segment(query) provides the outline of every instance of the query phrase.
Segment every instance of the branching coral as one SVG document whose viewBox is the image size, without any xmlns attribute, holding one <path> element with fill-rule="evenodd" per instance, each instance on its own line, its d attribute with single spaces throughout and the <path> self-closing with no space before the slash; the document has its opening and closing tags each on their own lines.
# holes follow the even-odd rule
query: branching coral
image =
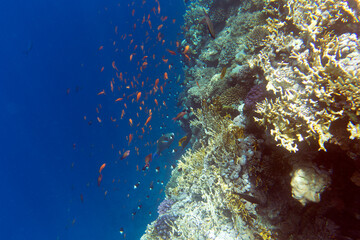
<svg viewBox="0 0 360 240">
<path fill-rule="evenodd" d="M 360 86 L 359 79 L 360 54 L 359 41 L 356 35 L 347 33 L 337 36 L 327 32 L 327 29 L 338 23 L 340 19 L 344 22 L 357 22 L 357 16 L 348 6 L 346 1 L 328 1 L 315 0 L 311 1 L 288 1 L 286 5 L 289 13 L 286 17 L 286 22 L 274 18 L 268 20 L 268 29 L 271 34 L 264 49 L 254 58 L 249 62 L 250 66 L 260 66 L 268 83 L 267 90 L 273 92 L 276 96 L 275 100 L 266 100 L 257 105 L 256 112 L 260 114 L 262 118 L 255 118 L 256 121 L 266 126 L 279 144 L 288 150 L 294 152 L 298 150 L 297 143 L 311 137 L 318 141 L 320 150 L 326 151 L 324 144 L 333 137 L 330 131 L 331 123 L 340 118 L 351 117 L 357 124 L 360 120 L 353 115 L 360 116 Z M 300 38 L 284 33 L 282 28 L 288 23 L 294 24 L 300 33 Z M 306 50 L 303 45 L 309 46 Z"/>
</svg>

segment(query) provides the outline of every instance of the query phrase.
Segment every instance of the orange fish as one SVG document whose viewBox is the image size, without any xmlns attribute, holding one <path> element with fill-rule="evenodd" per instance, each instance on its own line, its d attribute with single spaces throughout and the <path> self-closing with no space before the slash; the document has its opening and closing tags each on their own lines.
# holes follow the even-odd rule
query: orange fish
<svg viewBox="0 0 360 240">
<path fill-rule="evenodd" d="M 158 32 L 163 26 L 163 24 L 160 24 L 157 28 Z"/>
<path fill-rule="evenodd" d="M 161 60 L 165 63 L 169 62 L 168 61 L 168 59 L 161 58 L 163 59 Z"/>
<path fill-rule="evenodd" d="M 154 99 L 154 101 L 156 105 L 157 106 L 158 106 L 158 102 L 157 99 Z"/>
<path fill-rule="evenodd" d="M 122 119 L 125 113 L 124 109 L 123 108 L 121 115 L 121 119 Z"/>
<path fill-rule="evenodd" d="M 99 170 L 100 175 L 102 171 L 105 167 L 106 165 L 106 164 L 105 162 L 104 164 L 102 164 Z"/>
<path fill-rule="evenodd" d="M 100 186 L 100 184 L 102 180 L 102 174 L 100 174 L 97 181 L 98 183 L 99 188 Z"/>
<path fill-rule="evenodd" d="M 129 140 L 128 144 L 129 146 L 133 138 L 133 134 L 129 134 Z"/>
<path fill-rule="evenodd" d="M 133 17 L 135 13 L 135 9 L 133 9 L 132 11 L 132 15 Z"/>
<path fill-rule="evenodd" d="M 199 89 L 200 87 L 200 86 L 197 80 L 196 83 L 198 87 Z"/>
<path fill-rule="evenodd" d="M 187 45 L 184 50 L 183 53 L 184 54 L 186 54 L 187 53 L 189 49 L 189 45 Z"/>
<path fill-rule="evenodd" d="M 102 73 L 104 69 L 104 65 L 101 69 L 101 71 Z"/>
<path fill-rule="evenodd" d="M 126 150 L 128 151 L 125 151 L 121 158 L 121 160 L 122 160 L 128 157 L 130 153 L 130 150 Z"/>
<path fill-rule="evenodd" d="M 173 51 L 168 49 L 165 50 L 168 51 L 171 55 L 175 55 L 177 54 Z"/>
<path fill-rule="evenodd" d="M 138 91 L 136 100 L 138 103 L 138 99 L 139 100 L 141 96 L 141 92 L 139 92 Z"/>
<path fill-rule="evenodd" d="M 163 95 L 163 86 L 160 86 L 160 90 Z"/>
<path fill-rule="evenodd" d="M 147 119 L 144 125 L 147 126 L 147 125 L 150 121 L 152 117 L 151 114 Z"/>
<path fill-rule="evenodd" d="M 179 119 L 183 117 L 187 112 L 185 111 L 178 113 L 176 117 L 171 120 L 174 120 L 174 122 Z"/>
<path fill-rule="evenodd" d="M 190 57 L 186 54 L 184 54 L 184 55 L 188 61 L 190 61 Z"/>
<path fill-rule="evenodd" d="M 115 65 L 115 61 L 112 62 L 112 67 L 117 71 L 119 71 Z"/>
<path fill-rule="evenodd" d="M 166 71 L 164 74 L 164 79 L 167 80 L 168 79 L 168 75 Z"/>
<path fill-rule="evenodd" d="M 173 19 L 172 21 L 174 25 L 175 24 L 176 20 L 177 19 Z"/>
<path fill-rule="evenodd" d="M 130 126 L 133 126 L 133 122 L 131 118 L 129 118 L 129 122 Z"/>
<path fill-rule="evenodd" d="M 97 94 L 97 95 L 101 95 L 105 94 L 105 91 L 103 89 L 102 91 Z"/>
<path fill-rule="evenodd" d="M 123 100 L 123 98 L 118 98 L 114 101 L 117 102 Z"/>
<path fill-rule="evenodd" d="M 132 61 L 133 55 L 132 53 L 130 56 L 130 61 Z"/>
<path fill-rule="evenodd" d="M 113 82 L 111 80 L 110 84 L 111 88 L 111 92 L 113 92 Z"/>
<path fill-rule="evenodd" d="M 99 50 L 99 51 L 103 49 L 103 46 L 100 46 L 98 50 Z"/>
<path fill-rule="evenodd" d="M 100 118 L 98 116 L 97 118 L 98 122 L 101 123 L 102 122 Z"/>
<path fill-rule="evenodd" d="M 159 78 L 158 77 L 155 81 L 154 89 L 155 88 L 156 88 L 159 82 Z"/>
<path fill-rule="evenodd" d="M 145 159 L 145 167 L 149 167 L 149 164 L 152 160 L 152 154 L 150 154 L 146 156 Z"/>
</svg>

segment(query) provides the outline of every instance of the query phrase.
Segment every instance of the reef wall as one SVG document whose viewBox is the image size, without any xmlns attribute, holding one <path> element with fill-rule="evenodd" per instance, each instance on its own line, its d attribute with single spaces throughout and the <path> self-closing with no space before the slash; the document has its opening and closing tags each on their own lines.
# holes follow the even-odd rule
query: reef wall
<svg viewBox="0 0 360 240">
<path fill-rule="evenodd" d="M 166 187 L 166 199 L 159 205 L 159 218 L 149 225 L 141 240 L 158 239 L 360 239 L 360 211 L 360 78 L 359 2 L 336 0 L 289 0 L 271 1 L 249 0 L 245 1 L 225 0 L 198 0 L 189 2 L 184 17 L 183 37 L 179 51 L 183 53 L 185 79 L 183 84 L 185 88 L 179 99 L 179 103 L 188 113 L 180 122 L 183 129 L 191 135 L 191 147 L 179 160 Z"/>
</svg>

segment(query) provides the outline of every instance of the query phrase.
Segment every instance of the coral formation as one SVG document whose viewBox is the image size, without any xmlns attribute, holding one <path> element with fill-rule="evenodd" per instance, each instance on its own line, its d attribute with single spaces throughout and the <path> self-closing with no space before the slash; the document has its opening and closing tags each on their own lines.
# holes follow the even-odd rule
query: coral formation
<svg viewBox="0 0 360 240">
<path fill-rule="evenodd" d="M 326 172 L 322 172 L 318 171 L 313 167 L 303 167 L 297 169 L 293 171 L 292 176 L 291 184 L 292 188 L 292 196 L 299 201 L 302 205 L 306 205 L 307 202 L 320 202 L 320 195 L 330 183 L 330 178 Z"/>
<path fill-rule="evenodd" d="M 349 200 L 349 192 L 354 193 L 354 199 L 360 198 L 359 184 L 360 160 L 360 74 L 359 15 L 358 3 L 351 0 L 283 0 L 277 1 L 194 0 L 189 3 L 185 14 L 184 37 L 181 46 L 190 46 L 191 61 L 184 61 L 185 79 L 183 83 L 184 89 L 178 104 L 189 112 L 179 123 L 188 134 L 192 134 L 191 147 L 179 159 L 165 190 L 166 198 L 159 206 L 159 219 L 149 224 L 143 239 L 334 239 L 355 239 L 360 237 L 355 226 L 359 221 L 356 216 L 360 213 L 357 200 Z M 203 22 L 204 10 L 208 13 L 216 32 L 214 40 Z M 228 71 L 221 78 L 221 72 L 225 67 Z M 345 216 L 346 211 L 355 213 Z"/>
<path fill-rule="evenodd" d="M 268 127 L 275 140 L 289 151 L 298 151 L 297 143 L 309 138 L 317 139 L 320 150 L 326 151 L 325 145 L 333 136 L 330 130 L 331 123 L 338 119 L 342 119 L 353 114 L 359 116 L 359 93 L 360 87 L 358 79 L 359 75 L 359 48 L 357 35 L 347 33 L 337 36 L 327 30 L 339 23 L 340 18 L 344 22 L 352 22 L 357 21 L 357 16 L 348 6 L 347 1 L 305 1 L 288 1 L 285 6 L 289 12 L 283 22 L 276 19 L 268 19 L 267 27 L 271 35 L 267 38 L 265 47 L 249 63 L 252 67 L 257 66 L 261 68 L 267 82 L 267 90 L 273 92 L 276 96 L 276 100 L 266 100 L 259 104 L 256 112 L 260 114 L 263 118 L 255 118 L 256 121 Z M 282 31 L 290 23 L 301 35 L 295 36 Z M 279 12 L 277 18 L 283 19 Z"/>
</svg>

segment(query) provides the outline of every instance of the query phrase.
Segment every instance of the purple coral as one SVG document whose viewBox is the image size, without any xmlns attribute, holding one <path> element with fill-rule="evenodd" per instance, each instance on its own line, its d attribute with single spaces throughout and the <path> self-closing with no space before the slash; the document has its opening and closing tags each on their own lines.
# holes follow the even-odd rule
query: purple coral
<svg viewBox="0 0 360 240">
<path fill-rule="evenodd" d="M 161 216 L 161 214 L 165 214 L 168 210 L 170 210 L 172 206 L 174 203 L 174 201 L 170 199 L 166 199 L 162 201 L 158 207 L 158 212 Z"/>
<path fill-rule="evenodd" d="M 256 104 L 256 103 L 261 101 L 265 98 L 265 94 L 266 90 L 264 85 L 262 84 L 258 85 L 254 85 L 250 90 L 247 95 L 245 99 L 245 110 L 251 110 Z"/>
<path fill-rule="evenodd" d="M 154 226 L 155 229 L 159 236 L 160 236 L 164 239 L 170 239 L 170 235 L 171 227 L 169 224 L 173 223 L 176 219 L 176 217 L 171 215 L 165 214 L 167 215 L 163 215 L 158 218 Z"/>
</svg>

